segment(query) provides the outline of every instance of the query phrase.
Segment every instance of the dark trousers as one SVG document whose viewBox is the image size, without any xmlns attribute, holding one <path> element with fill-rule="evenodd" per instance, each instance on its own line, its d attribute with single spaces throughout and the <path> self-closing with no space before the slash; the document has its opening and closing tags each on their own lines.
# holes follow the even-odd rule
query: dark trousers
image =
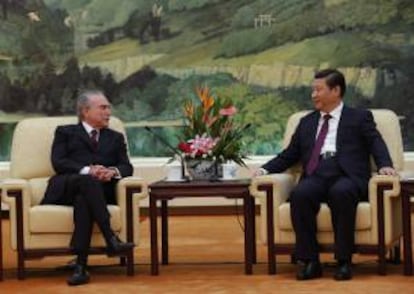
<svg viewBox="0 0 414 294">
<path fill-rule="evenodd" d="M 312 175 L 303 177 L 292 192 L 290 197 L 291 207 L 291 218 L 296 237 L 295 254 L 297 259 L 307 261 L 312 260 L 314 261 L 319 260 L 319 247 L 317 239 L 317 226 L 316 217 L 319 211 L 321 203 L 326 202 L 331 211 L 332 221 L 334 232 L 334 251 L 336 260 L 351 260 L 354 249 L 354 237 L 356 209 L 359 199 L 360 192 L 358 186 L 347 177 L 344 174 L 337 163 L 335 157 L 321 161 L 316 171 Z"/>
<path fill-rule="evenodd" d="M 89 175 L 77 175 L 75 174 L 68 177 L 63 202 L 68 205 L 73 205 L 74 209 L 74 230 L 71 243 L 71 246 L 75 254 L 81 255 L 86 259 L 90 245 L 92 233 L 93 223 L 96 222 L 107 242 L 113 236 L 113 232 L 110 226 L 110 215 L 107 206 L 107 202 L 104 191 L 105 184 L 103 184 Z"/>
</svg>

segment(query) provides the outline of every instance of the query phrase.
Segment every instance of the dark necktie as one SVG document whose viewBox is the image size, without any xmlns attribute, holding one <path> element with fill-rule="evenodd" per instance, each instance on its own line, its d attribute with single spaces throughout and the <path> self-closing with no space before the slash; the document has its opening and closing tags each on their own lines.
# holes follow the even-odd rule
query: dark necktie
<svg viewBox="0 0 414 294">
<path fill-rule="evenodd" d="M 98 148 L 98 131 L 94 129 L 90 132 L 90 137 L 93 149 L 96 151 Z"/>
<path fill-rule="evenodd" d="M 326 137 L 329 127 L 329 119 L 333 117 L 329 114 L 325 114 L 323 117 L 324 121 L 317 137 L 309 160 L 306 167 L 306 175 L 310 175 L 314 172 L 318 165 L 319 161 L 320 153 Z"/>
</svg>

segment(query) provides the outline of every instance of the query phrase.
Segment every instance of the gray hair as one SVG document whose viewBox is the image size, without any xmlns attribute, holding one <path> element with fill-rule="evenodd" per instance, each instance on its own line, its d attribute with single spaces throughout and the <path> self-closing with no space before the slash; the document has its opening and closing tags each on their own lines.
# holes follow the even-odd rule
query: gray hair
<svg viewBox="0 0 414 294">
<path fill-rule="evenodd" d="M 84 109 L 88 109 L 90 106 L 90 102 L 89 100 L 91 96 L 100 95 L 104 95 L 102 91 L 90 89 L 91 90 L 83 90 L 78 96 L 77 101 L 77 105 L 76 109 L 77 111 L 77 115 L 79 119 L 79 121 L 82 121 L 83 119 L 83 111 Z"/>
</svg>

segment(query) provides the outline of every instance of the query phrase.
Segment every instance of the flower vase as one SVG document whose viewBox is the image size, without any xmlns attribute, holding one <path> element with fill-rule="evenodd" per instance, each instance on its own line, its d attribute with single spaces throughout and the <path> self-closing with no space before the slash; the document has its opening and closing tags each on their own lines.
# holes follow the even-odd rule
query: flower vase
<svg viewBox="0 0 414 294">
<path fill-rule="evenodd" d="M 195 159 L 186 159 L 185 161 L 187 170 L 191 180 L 216 180 L 222 177 L 222 168 L 220 164 L 215 161 L 204 159 L 199 159 L 193 158 Z"/>
</svg>

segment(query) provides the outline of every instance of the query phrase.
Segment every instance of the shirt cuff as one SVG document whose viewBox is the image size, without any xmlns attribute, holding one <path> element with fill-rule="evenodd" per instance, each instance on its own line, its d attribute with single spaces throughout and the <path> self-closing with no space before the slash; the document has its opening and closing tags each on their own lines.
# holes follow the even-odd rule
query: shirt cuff
<svg viewBox="0 0 414 294">
<path fill-rule="evenodd" d="M 88 166 L 86 166 L 82 168 L 79 172 L 79 174 L 84 175 L 88 175 L 90 171 L 90 167 Z"/>
<path fill-rule="evenodd" d="M 267 169 L 262 168 L 260 168 L 259 171 L 260 171 L 260 175 L 266 175 L 270 173 L 266 170 Z"/>
</svg>

